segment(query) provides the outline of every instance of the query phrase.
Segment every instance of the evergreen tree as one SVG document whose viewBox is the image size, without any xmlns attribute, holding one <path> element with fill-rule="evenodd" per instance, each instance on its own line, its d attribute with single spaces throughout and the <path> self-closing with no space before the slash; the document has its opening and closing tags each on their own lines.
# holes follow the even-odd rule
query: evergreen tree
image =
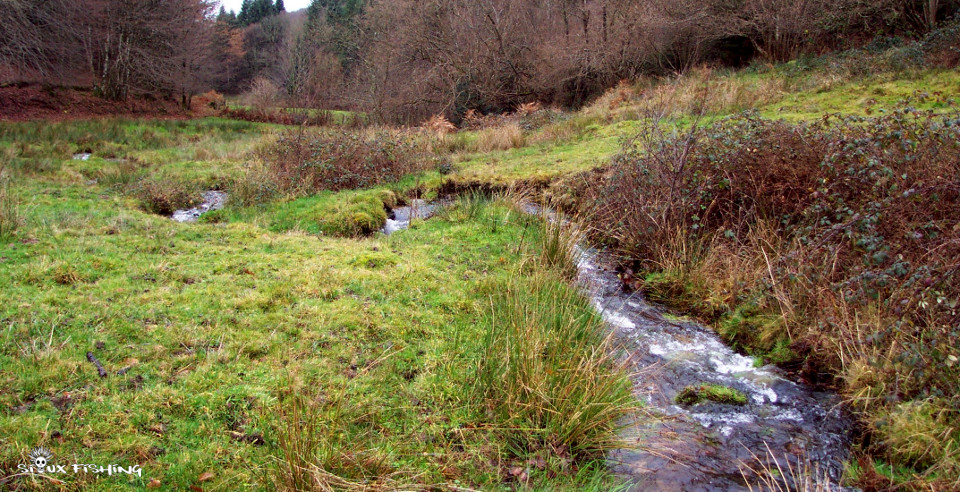
<svg viewBox="0 0 960 492">
<path fill-rule="evenodd" d="M 269 16 L 274 14 L 274 8 L 272 0 L 254 0 L 254 16 L 250 19 L 250 24 L 258 22 Z"/>
<path fill-rule="evenodd" d="M 252 0 L 243 0 L 237 19 L 239 25 L 244 26 L 248 25 L 253 22 L 250 20 L 252 16 Z"/>
<path fill-rule="evenodd" d="M 276 2 L 274 6 L 274 12 L 278 14 L 285 11 L 285 8 L 283 0 L 276 0 Z"/>
</svg>

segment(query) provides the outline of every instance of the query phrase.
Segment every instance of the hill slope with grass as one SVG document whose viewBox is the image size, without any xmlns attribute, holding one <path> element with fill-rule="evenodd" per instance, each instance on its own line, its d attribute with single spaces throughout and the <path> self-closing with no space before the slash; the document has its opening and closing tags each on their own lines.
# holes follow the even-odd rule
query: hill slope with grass
<svg viewBox="0 0 960 492">
<path fill-rule="evenodd" d="M 105 120 L 0 124 L 0 316 L 0 470 L 16 470 L 35 446 L 46 445 L 63 461 L 140 464 L 143 476 L 7 476 L 3 487 L 33 491 L 61 482 L 64 487 L 109 490 L 119 487 L 294 489 L 439 488 L 607 490 L 623 484 L 604 465 L 604 453 L 617 446 L 617 427 L 637 406 L 600 318 L 572 284 L 569 251 L 558 247 L 557 230 L 518 209 L 519 198 L 542 200 L 578 217 L 593 241 L 616 254 L 626 286 L 711 325 L 733 346 L 844 396 L 863 428 L 845 480 L 866 489 L 956 487 L 960 460 L 957 290 L 960 186 L 955 23 L 918 42 L 881 40 L 860 50 L 737 71 L 697 70 L 675 78 L 625 82 L 577 113 L 528 106 L 513 115 L 467 117 L 463 128 L 299 128 L 214 118 L 181 121 Z M 389 237 L 378 232 L 394 205 L 450 197 L 436 216 Z M 198 224 L 176 224 L 167 217 L 213 188 L 229 193 L 228 208 L 202 216 Z M 105 378 L 87 358 L 88 352 L 104 366 Z"/>
</svg>

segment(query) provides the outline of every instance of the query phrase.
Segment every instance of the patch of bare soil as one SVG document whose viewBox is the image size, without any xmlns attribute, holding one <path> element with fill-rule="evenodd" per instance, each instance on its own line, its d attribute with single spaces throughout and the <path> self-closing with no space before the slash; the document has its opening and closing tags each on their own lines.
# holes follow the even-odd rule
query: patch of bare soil
<svg viewBox="0 0 960 492">
<path fill-rule="evenodd" d="M 190 112 L 183 111 L 177 102 L 148 96 L 131 97 L 124 101 L 111 101 L 96 97 L 91 90 L 60 87 L 52 87 L 33 84 L 0 85 L 0 121 L 57 120 L 85 119 L 93 117 L 122 116 L 138 117 L 183 118 L 192 116 Z"/>
</svg>

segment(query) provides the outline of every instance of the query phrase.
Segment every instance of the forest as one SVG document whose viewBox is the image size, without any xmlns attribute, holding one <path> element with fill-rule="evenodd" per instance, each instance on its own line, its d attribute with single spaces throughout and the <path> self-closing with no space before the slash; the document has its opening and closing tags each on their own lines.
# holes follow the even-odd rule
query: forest
<svg viewBox="0 0 960 492">
<path fill-rule="evenodd" d="M 953 0 L 705 0 L 486 0 L 478 2 L 463 0 L 313 0 L 306 12 L 286 13 L 281 1 L 251 0 L 238 13 L 228 12 L 209 0 L 139 1 L 99 0 L 87 1 L 12 1 L 1 14 L 0 74 L 5 82 L 33 81 L 88 86 L 105 98 L 116 99 L 135 91 L 185 99 L 211 88 L 228 95 L 252 91 L 287 101 L 288 106 L 364 111 L 386 121 L 414 123 L 440 113 L 457 124 L 470 109 L 481 114 L 509 112 L 522 103 L 537 102 L 575 109 L 620 81 L 644 75 L 673 75 L 704 64 L 740 68 L 756 60 L 776 62 L 853 47 L 879 35 L 919 36 L 934 29 L 957 9 Z"/>
</svg>

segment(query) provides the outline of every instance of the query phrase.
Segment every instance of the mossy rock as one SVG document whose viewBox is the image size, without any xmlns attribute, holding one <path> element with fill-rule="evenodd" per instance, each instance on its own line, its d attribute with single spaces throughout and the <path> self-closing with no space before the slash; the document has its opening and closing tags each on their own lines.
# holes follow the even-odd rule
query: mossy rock
<svg viewBox="0 0 960 492">
<path fill-rule="evenodd" d="M 705 383 L 700 385 L 687 386 L 675 398 L 676 403 L 687 406 L 695 405 L 700 403 L 711 402 L 734 405 L 745 405 L 747 402 L 747 396 L 742 392 L 733 388 L 710 383 Z"/>
</svg>

